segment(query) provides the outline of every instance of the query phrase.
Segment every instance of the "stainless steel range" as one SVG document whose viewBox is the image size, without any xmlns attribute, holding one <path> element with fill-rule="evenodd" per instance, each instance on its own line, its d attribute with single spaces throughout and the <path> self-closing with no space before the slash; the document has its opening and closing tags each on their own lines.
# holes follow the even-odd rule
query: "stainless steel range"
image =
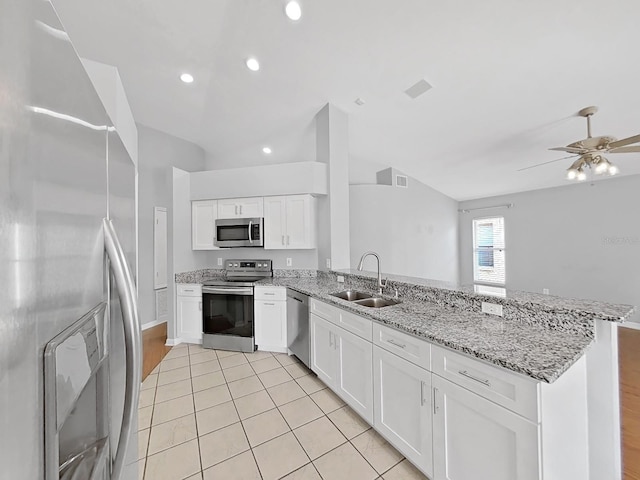
<svg viewBox="0 0 640 480">
<path fill-rule="evenodd" d="M 255 351 L 254 330 L 254 284 L 259 280 L 273 276 L 271 260 L 225 260 L 225 277 L 211 279 L 203 283 L 203 347 L 208 348 L 235 351 L 250 352 Z"/>
</svg>

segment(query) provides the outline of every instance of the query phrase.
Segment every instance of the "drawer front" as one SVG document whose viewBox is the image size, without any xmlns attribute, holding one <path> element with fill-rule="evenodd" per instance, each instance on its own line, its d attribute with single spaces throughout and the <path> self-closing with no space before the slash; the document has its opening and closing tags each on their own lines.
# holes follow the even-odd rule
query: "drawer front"
<svg viewBox="0 0 640 480">
<path fill-rule="evenodd" d="M 177 284 L 176 289 L 177 287 L 177 296 L 202 296 L 202 286 L 199 284 Z"/>
<path fill-rule="evenodd" d="M 312 298 L 310 304 L 310 312 L 320 317 L 330 321 L 336 325 L 338 321 L 337 318 L 340 310 L 330 305 Z"/>
<path fill-rule="evenodd" d="M 370 342 L 372 341 L 372 322 L 370 319 L 339 309 L 337 317 L 337 325 L 354 334 Z"/>
<path fill-rule="evenodd" d="M 426 341 L 420 339 L 380 324 L 373 323 L 373 343 L 388 351 L 397 355 L 426 370 L 431 370 L 431 344 Z"/>
<path fill-rule="evenodd" d="M 254 289 L 254 296 L 255 300 L 278 301 L 286 301 L 286 287 L 264 287 L 256 286 Z"/>
<path fill-rule="evenodd" d="M 502 406 L 535 422 L 539 422 L 538 400 L 539 396 L 539 382 L 528 379 L 504 369 L 486 364 L 480 361 L 448 350 L 440 347 L 432 346 L 432 371 L 442 377 Z"/>
</svg>

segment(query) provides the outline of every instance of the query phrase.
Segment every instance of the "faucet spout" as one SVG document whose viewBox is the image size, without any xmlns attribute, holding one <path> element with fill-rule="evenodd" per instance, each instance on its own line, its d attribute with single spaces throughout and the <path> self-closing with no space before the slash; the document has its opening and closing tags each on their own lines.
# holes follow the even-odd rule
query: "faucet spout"
<svg viewBox="0 0 640 480">
<path fill-rule="evenodd" d="M 386 285 L 386 281 L 383 282 L 381 277 L 380 260 L 379 255 L 372 251 L 368 251 L 363 254 L 358 265 L 357 270 L 362 272 L 364 265 L 364 261 L 366 257 L 371 255 L 375 257 L 377 261 L 377 273 L 378 293 L 382 296 L 383 289 Z"/>
</svg>

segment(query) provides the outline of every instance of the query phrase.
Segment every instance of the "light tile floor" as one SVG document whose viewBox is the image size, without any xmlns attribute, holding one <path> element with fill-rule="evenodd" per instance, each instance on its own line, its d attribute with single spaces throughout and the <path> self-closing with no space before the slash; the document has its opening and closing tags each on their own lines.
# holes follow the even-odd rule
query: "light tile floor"
<svg viewBox="0 0 640 480">
<path fill-rule="evenodd" d="M 139 478 L 149 480 L 276 480 L 421 480 L 426 478 L 417 470 L 294 357 L 264 352 L 250 354 L 208 350 L 196 345 L 181 345 L 173 348 L 142 385 L 139 408 Z"/>
</svg>

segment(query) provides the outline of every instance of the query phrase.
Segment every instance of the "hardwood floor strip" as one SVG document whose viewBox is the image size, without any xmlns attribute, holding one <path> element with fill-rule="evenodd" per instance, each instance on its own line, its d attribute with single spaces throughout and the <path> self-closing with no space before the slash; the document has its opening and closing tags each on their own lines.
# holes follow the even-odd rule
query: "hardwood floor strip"
<svg viewBox="0 0 640 480">
<path fill-rule="evenodd" d="M 619 363 L 622 439 L 623 446 L 622 452 L 624 480 L 640 480 L 640 331 L 622 327 L 619 330 Z"/>
<path fill-rule="evenodd" d="M 165 346 L 167 335 L 167 322 L 148 329 L 142 331 L 143 355 L 143 364 L 142 379 L 145 379 L 161 361 L 170 350 L 172 348 Z"/>
</svg>

